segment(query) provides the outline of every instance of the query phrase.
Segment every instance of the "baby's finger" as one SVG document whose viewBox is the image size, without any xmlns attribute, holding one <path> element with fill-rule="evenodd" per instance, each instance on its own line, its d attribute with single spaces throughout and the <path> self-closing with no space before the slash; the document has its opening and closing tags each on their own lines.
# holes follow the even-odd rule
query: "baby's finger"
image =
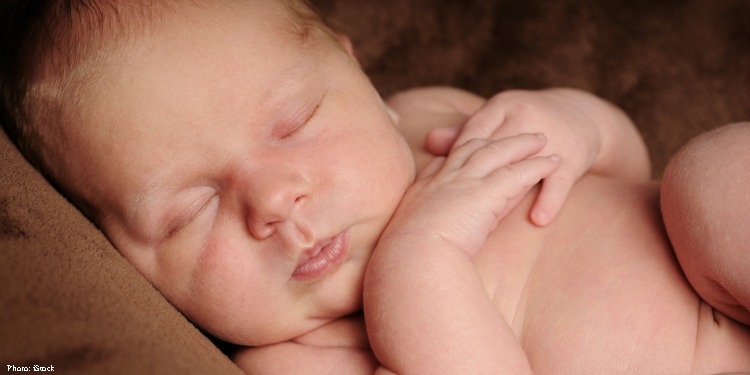
<svg viewBox="0 0 750 375">
<path fill-rule="evenodd" d="M 518 205 L 533 187 L 533 185 L 524 189 L 515 197 L 509 200 L 506 205 L 502 210 L 495 212 L 496 216 L 498 222 L 503 218 Z"/>
<path fill-rule="evenodd" d="M 486 144 L 470 154 L 466 159 L 465 166 L 476 172 L 476 175 L 486 175 L 497 169 L 520 161 L 536 154 L 543 149 L 546 144 L 546 137 L 542 134 L 523 134 L 497 140 L 480 140 Z M 472 140 L 466 143 L 468 149 L 478 140 Z M 462 147 L 452 152 L 459 153 L 464 152 Z"/>
<path fill-rule="evenodd" d="M 494 104 L 492 98 L 490 101 L 477 111 L 467 122 L 463 127 L 462 131 L 458 136 L 453 145 L 453 150 L 468 141 L 475 138 L 488 139 L 492 138 L 492 134 L 501 126 L 505 120 L 506 112 L 503 106 Z"/>
<path fill-rule="evenodd" d="M 453 147 L 461 131 L 462 127 L 461 125 L 455 125 L 455 126 L 433 129 L 425 136 L 425 147 L 427 151 L 436 156 L 444 156 L 448 154 Z"/>
<path fill-rule="evenodd" d="M 536 201 L 533 206 L 530 213 L 530 219 L 535 225 L 544 226 L 550 223 L 559 212 L 569 193 L 575 181 L 569 179 L 556 174 L 544 179 L 541 189 Z"/>
<path fill-rule="evenodd" d="M 494 197 L 499 200 L 511 201 L 545 178 L 551 175 L 560 166 L 560 157 L 556 155 L 528 158 L 499 169 L 488 175 L 487 180 L 488 184 L 495 187 L 501 196 Z"/>
</svg>

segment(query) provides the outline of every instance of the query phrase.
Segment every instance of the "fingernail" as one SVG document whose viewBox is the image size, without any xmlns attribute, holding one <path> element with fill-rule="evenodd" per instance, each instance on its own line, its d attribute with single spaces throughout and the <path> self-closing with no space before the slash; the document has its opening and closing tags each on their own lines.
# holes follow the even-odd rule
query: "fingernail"
<svg viewBox="0 0 750 375">
<path fill-rule="evenodd" d="M 547 224 L 548 220 L 548 216 L 546 212 L 540 210 L 536 210 L 532 215 L 532 220 L 536 225 L 543 226 Z"/>
</svg>

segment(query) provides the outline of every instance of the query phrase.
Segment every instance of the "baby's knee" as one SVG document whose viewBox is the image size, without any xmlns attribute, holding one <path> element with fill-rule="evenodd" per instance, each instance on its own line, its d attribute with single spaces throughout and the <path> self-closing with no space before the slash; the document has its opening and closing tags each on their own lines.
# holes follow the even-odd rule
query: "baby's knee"
<svg viewBox="0 0 750 375">
<path fill-rule="evenodd" d="M 750 289 L 744 276 L 750 273 L 750 184 L 750 123 L 738 123 L 721 127 L 695 138 L 681 149 L 667 165 L 662 183 L 661 203 L 665 226 L 680 263 L 690 281 L 699 293 L 713 304 L 711 297 L 731 303 L 750 305 Z"/>
<path fill-rule="evenodd" d="M 698 136 L 683 147 L 667 165 L 662 182 L 661 202 L 665 219 L 676 219 L 677 224 L 691 225 L 689 234 L 707 230 L 724 228 L 747 223 L 750 216 L 747 209 L 750 204 L 750 190 L 747 186 L 750 181 L 750 122 L 727 125 Z M 741 233 L 745 234 L 747 226 L 743 224 Z M 703 237 L 694 240 L 714 240 Z"/>
<path fill-rule="evenodd" d="M 662 210 L 669 219 L 679 219 L 680 224 L 693 224 L 692 219 L 704 221 L 708 218 L 713 223 L 726 225 L 748 223 L 741 218 L 748 218 L 747 208 L 750 203 L 750 190 L 747 185 L 750 180 L 750 122 L 743 122 L 724 126 L 698 136 L 682 148 L 667 165 L 662 182 Z"/>
</svg>

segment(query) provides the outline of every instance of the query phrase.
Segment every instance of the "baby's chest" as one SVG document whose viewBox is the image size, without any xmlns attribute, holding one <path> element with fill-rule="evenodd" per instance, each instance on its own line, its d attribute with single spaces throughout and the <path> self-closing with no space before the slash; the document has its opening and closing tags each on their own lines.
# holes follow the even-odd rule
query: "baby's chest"
<svg viewBox="0 0 750 375">
<path fill-rule="evenodd" d="M 524 287 L 517 320 L 512 324 L 535 367 L 542 373 L 554 373 L 553 369 L 566 368 L 576 373 L 585 373 L 595 369 L 599 373 L 615 373 L 626 368 L 637 374 L 658 369 L 657 373 L 688 373 L 695 347 L 699 299 L 674 266 L 657 258 L 651 259 L 634 255 L 613 254 L 583 255 L 564 257 L 552 256 L 541 256 Z"/>
<path fill-rule="evenodd" d="M 591 210 L 596 217 L 562 212 L 558 220 L 562 222 L 553 228 L 537 228 L 518 219 L 501 224 L 489 239 L 477 265 L 486 283 L 489 296 L 514 330 L 538 373 L 554 373 L 562 371 L 569 373 L 611 373 L 629 369 L 633 372 L 686 373 L 692 360 L 696 334 L 698 298 L 685 281 L 671 253 L 668 242 L 655 218 L 646 211 L 627 220 L 606 218 L 606 213 L 619 208 L 610 206 L 608 210 Z M 584 207 L 578 196 L 571 196 L 572 202 L 579 208 Z M 623 222 L 633 223 L 624 228 Z"/>
</svg>

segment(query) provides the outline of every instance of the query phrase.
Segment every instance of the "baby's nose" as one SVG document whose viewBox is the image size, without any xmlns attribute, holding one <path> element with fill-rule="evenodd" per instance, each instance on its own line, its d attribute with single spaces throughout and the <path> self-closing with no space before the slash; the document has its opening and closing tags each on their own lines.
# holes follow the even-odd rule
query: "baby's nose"
<svg viewBox="0 0 750 375">
<path fill-rule="evenodd" d="M 275 232 L 281 224 L 290 219 L 295 209 L 302 201 L 304 196 L 299 194 L 295 194 L 290 190 L 276 190 L 262 196 L 256 197 L 250 206 L 247 220 L 248 222 L 248 230 L 253 237 L 259 240 L 267 238 Z"/>
</svg>

